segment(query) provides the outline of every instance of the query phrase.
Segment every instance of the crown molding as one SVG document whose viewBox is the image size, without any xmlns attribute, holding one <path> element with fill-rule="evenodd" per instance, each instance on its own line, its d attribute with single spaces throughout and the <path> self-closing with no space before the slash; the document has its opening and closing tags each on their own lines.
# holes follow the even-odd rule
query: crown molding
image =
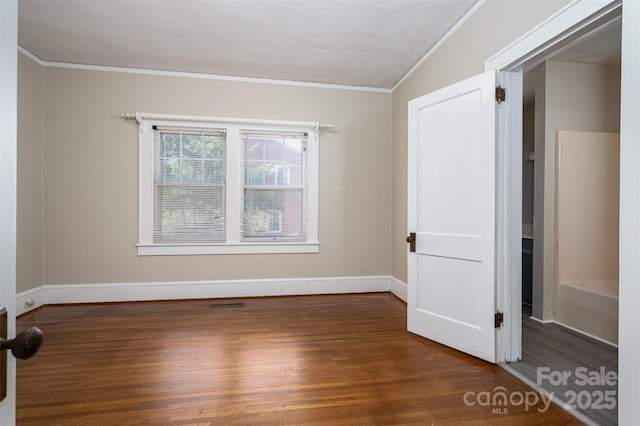
<svg viewBox="0 0 640 426">
<path fill-rule="evenodd" d="M 381 88 L 361 86 L 355 86 L 335 84 L 297 81 L 246 77 L 199 73 L 133 68 L 109 66 L 71 63 L 48 61 L 43 60 L 23 47 L 18 45 L 18 51 L 44 67 L 73 69 L 84 70 L 136 74 L 149 75 L 171 77 L 227 81 L 247 83 L 278 85 L 340 90 L 357 91 L 390 94 L 392 90 L 387 88 Z"/>
</svg>

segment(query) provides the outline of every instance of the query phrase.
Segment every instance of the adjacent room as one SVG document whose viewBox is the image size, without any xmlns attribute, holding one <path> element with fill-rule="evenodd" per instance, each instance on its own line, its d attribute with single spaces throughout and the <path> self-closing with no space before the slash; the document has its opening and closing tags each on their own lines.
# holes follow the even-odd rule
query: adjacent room
<svg viewBox="0 0 640 426">
<path fill-rule="evenodd" d="M 637 389 L 627 360 L 638 351 L 629 331 L 639 324 L 634 316 L 621 317 L 637 293 L 627 265 L 635 243 L 622 234 L 637 206 L 624 201 L 632 174 L 623 179 L 627 159 L 620 152 L 629 144 L 620 104 L 636 105 L 620 93 L 620 61 L 615 65 L 618 77 L 616 97 L 605 96 L 613 128 L 596 130 L 618 132 L 617 151 L 605 155 L 620 160 L 608 175 L 622 189 L 600 191 L 620 210 L 607 210 L 600 235 L 607 236 L 601 285 L 615 281 L 615 310 L 607 291 L 590 307 L 611 316 L 607 325 L 573 309 L 576 289 L 594 292 L 568 280 L 590 254 L 560 245 L 558 251 L 569 277 L 562 287 L 539 274 L 566 272 L 531 265 L 533 286 L 515 291 L 533 310 L 524 314 L 618 345 L 621 360 L 614 415 L 600 419 L 571 408 L 503 365 L 506 340 L 495 338 L 491 359 L 412 330 L 413 269 L 412 202 L 411 101 L 483 72 L 487 60 L 560 14 L 582 10 L 622 10 L 621 2 L 602 0 L 597 9 L 586 0 L 428 0 L 315 1 L 259 0 L 146 1 L 10 0 L 15 6 L 16 76 L 14 245 L 5 249 L 15 267 L 14 286 L 0 294 L 16 332 L 37 327 L 45 334 L 41 349 L 30 359 L 9 359 L 5 401 L 0 401 L 0 423 L 24 425 L 404 424 L 502 423 L 507 424 L 614 424 L 633 417 L 632 401 Z M 544 152 L 525 140 L 523 162 L 522 234 L 535 240 L 550 228 L 538 227 L 533 172 Z M 444 219 L 474 217 L 478 205 L 459 198 L 473 183 L 459 181 L 460 193 L 444 194 L 457 208 Z M 566 240 L 582 240 L 571 231 L 573 212 L 540 211 L 561 223 Z M 489 332 L 496 337 L 511 319 L 492 309 Z M 581 188 L 582 178 L 560 176 L 557 187 L 574 195 Z M 460 151 L 449 152 L 460 157 L 458 168 L 484 155 L 481 147 Z M 419 303 L 447 306 L 447 293 L 422 292 Z M 568 127 L 559 137 L 562 147 L 584 137 Z M 531 102 L 524 110 L 522 127 L 535 127 L 527 118 L 539 113 Z M 496 309 L 505 309 L 500 288 L 491 280 Z M 455 169 L 430 156 L 430 170 Z M 540 65 L 544 73 L 565 63 L 550 61 Z M 546 208 L 566 208 L 553 194 Z M 445 188 L 435 173 L 429 189 Z M 621 17 L 615 34 L 624 40 Z M 458 257 L 434 255 L 445 263 Z M 445 144 L 431 144 L 435 153 Z"/>
<path fill-rule="evenodd" d="M 620 150 L 619 146 L 620 106 L 621 19 L 616 18 L 602 25 L 526 73 L 523 136 L 523 360 L 509 366 L 535 382 L 537 367 L 553 365 L 559 370 L 570 371 L 585 365 L 604 366 L 608 370 L 617 372 L 618 304 Z M 599 424 L 617 424 L 616 409 L 608 410 L 583 410 Z M 580 392 L 580 386 L 545 386 L 549 392 Z M 616 385 L 599 388 L 611 393 L 616 391 Z"/>
</svg>

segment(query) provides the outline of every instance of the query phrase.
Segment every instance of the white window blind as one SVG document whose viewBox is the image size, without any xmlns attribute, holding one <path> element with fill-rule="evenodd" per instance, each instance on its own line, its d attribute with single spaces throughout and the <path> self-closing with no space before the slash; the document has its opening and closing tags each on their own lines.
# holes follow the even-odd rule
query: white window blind
<svg viewBox="0 0 640 426">
<path fill-rule="evenodd" d="M 306 188 L 305 174 L 307 133 L 297 132 L 263 132 L 242 130 L 242 155 L 241 159 L 242 179 L 242 192 L 241 237 L 243 241 L 278 240 L 304 240 L 306 236 L 305 210 Z"/>
<path fill-rule="evenodd" d="M 226 134 L 225 129 L 194 129 L 166 128 L 154 126 L 154 147 L 153 238 L 153 243 L 210 242 L 220 242 L 225 240 L 225 156 Z"/>
</svg>

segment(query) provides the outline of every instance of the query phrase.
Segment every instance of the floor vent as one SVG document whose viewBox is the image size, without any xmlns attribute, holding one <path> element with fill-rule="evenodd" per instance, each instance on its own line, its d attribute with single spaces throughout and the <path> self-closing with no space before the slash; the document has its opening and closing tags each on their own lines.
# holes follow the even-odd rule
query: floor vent
<svg viewBox="0 0 640 426">
<path fill-rule="evenodd" d="M 232 308 L 240 308 L 245 307 L 246 303 L 244 302 L 234 302 L 230 303 L 215 303 L 209 304 L 209 308 L 213 309 Z"/>
</svg>

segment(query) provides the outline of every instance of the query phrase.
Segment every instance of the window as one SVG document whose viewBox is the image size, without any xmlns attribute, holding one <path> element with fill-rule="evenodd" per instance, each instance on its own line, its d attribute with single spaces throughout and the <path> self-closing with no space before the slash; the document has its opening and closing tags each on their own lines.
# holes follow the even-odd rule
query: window
<svg viewBox="0 0 640 426">
<path fill-rule="evenodd" d="M 214 130 L 176 129 L 154 127 L 154 170 L 153 243 L 174 242 L 225 242 L 225 210 L 224 206 L 225 180 L 225 130 Z"/>
<path fill-rule="evenodd" d="M 242 134 L 243 204 L 242 238 L 246 240 L 273 239 L 285 239 L 296 240 L 305 238 L 304 204 L 305 196 L 305 178 L 304 167 L 308 133 L 266 133 L 262 134 L 248 131 Z"/>
<path fill-rule="evenodd" d="M 136 115 L 139 123 L 139 232 L 138 255 L 273 253 L 313 253 L 319 251 L 317 226 L 318 168 L 317 124 L 309 123 L 225 119 L 150 114 Z"/>
</svg>

